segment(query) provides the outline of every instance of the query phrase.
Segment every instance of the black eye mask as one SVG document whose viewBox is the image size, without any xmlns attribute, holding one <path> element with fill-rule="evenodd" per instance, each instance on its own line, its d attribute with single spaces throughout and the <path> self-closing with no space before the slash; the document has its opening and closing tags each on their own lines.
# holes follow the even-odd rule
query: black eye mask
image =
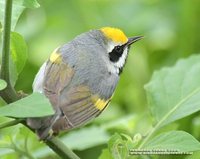
<svg viewBox="0 0 200 159">
<path fill-rule="evenodd" d="M 122 55 L 125 48 L 125 45 L 121 45 L 123 46 L 118 46 L 114 47 L 114 48 L 109 54 L 110 61 L 115 62 L 117 62 Z"/>
</svg>

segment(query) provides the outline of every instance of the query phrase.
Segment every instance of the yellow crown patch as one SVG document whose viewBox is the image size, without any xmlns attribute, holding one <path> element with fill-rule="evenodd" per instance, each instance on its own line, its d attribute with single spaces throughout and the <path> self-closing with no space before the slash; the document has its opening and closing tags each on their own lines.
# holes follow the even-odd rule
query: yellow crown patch
<svg viewBox="0 0 200 159">
<path fill-rule="evenodd" d="M 105 36 L 115 42 L 120 43 L 125 43 L 129 40 L 128 39 L 124 33 L 120 29 L 109 27 L 104 27 L 100 29 L 104 34 Z"/>
</svg>

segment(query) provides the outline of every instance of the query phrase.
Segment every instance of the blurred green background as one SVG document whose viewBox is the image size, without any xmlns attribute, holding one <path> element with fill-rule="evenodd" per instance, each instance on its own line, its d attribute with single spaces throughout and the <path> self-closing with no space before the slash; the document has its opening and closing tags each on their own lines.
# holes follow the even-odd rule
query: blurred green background
<svg viewBox="0 0 200 159">
<path fill-rule="evenodd" d="M 107 134 L 111 135 L 116 131 L 123 132 L 132 136 L 137 133 L 145 134 L 151 126 L 153 121 L 147 105 L 144 88 L 143 87 L 150 79 L 153 72 L 163 67 L 171 66 L 179 59 L 200 52 L 200 6 L 200 0 L 150 0 L 78 0 L 39 0 L 41 7 L 33 10 L 27 9 L 22 15 L 17 24 L 16 31 L 23 35 L 28 45 L 29 52 L 28 61 L 24 69 L 20 75 L 16 85 L 16 90 L 24 90 L 27 94 L 32 92 L 31 86 L 35 75 L 42 64 L 56 47 L 73 39 L 75 36 L 92 29 L 100 28 L 106 26 L 110 26 L 119 28 L 123 30 L 127 36 L 143 35 L 145 38 L 132 46 L 125 69 L 124 70 L 112 101 L 110 105 L 100 117 L 85 127 L 85 129 L 97 126 L 106 129 Z M 164 129 L 180 129 L 185 130 L 200 140 L 200 121 L 199 112 L 171 125 Z M 106 140 L 95 145 L 86 147 L 81 150 L 74 145 L 74 150 L 84 159 L 96 159 L 101 153 L 102 149 L 106 147 Z M 44 154 L 42 158 L 57 158 L 49 150 L 45 149 L 42 144 L 38 142 L 33 134 L 29 133 L 30 146 L 30 151 Z M 72 131 L 71 135 L 78 133 L 78 138 L 73 138 L 69 141 L 78 140 L 83 140 L 83 138 L 88 138 L 87 133 L 83 134 L 80 129 Z M 12 153 L 3 157 L 7 158 L 17 157 L 16 153 Z M 99 136 L 95 136 L 88 139 L 95 140 Z M 5 133 L 12 131 L 9 129 L 5 129 Z M 28 133 L 26 129 L 22 131 Z M 19 132 L 19 128 L 16 128 Z"/>
</svg>

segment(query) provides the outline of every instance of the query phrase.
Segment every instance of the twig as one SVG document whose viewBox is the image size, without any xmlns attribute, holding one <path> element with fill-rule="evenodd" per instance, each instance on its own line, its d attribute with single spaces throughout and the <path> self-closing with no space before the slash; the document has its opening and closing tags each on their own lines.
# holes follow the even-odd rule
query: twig
<svg viewBox="0 0 200 159">
<path fill-rule="evenodd" d="M 62 142 L 56 137 L 52 137 L 52 138 L 47 140 L 46 143 L 51 149 L 64 159 L 68 159 L 66 158 L 73 159 L 81 159 L 72 151 Z"/>
<path fill-rule="evenodd" d="M 16 101 L 18 98 L 17 94 L 13 87 L 11 85 L 10 79 L 9 64 L 10 46 L 10 37 L 11 25 L 12 7 L 12 0 L 5 0 L 5 11 L 4 18 L 3 33 L 2 50 L 2 62 L 1 67 L 0 78 L 5 80 L 7 83 L 7 88 L 0 92 L 1 97 L 6 101 L 9 103 L 13 102 L 11 101 Z"/>
<path fill-rule="evenodd" d="M 53 137 L 50 138 L 52 139 L 46 139 L 48 140 L 44 141 L 54 152 L 62 158 L 65 159 L 81 159 L 70 149 L 60 140 L 59 139 L 59 138 L 53 136 Z M 21 123 L 30 129 L 30 130 L 34 132 L 34 129 L 33 129 L 27 125 L 26 121 L 24 120 L 25 121 L 21 121 Z"/>
</svg>

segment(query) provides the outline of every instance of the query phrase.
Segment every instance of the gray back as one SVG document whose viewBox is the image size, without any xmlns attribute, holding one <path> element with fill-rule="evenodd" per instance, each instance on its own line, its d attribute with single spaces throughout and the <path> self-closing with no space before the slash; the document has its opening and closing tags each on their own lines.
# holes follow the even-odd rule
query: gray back
<svg viewBox="0 0 200 159">
<path fill-rule="evenodd" d="M 109 63 L 110 65 L 109 57 L 106 48 L 107 42 L 100 30 L 93 30 L 82 34 L 78 36 L 73 40 L 69 43 L 62 46 L 59 50 L 61 53 L 65 62 L 75 70 L 75 73 L 71 84 L 68 86 L 69 88 L 76 85 L 81 85 L 81 84 L 89 86 L 89 87 L 93 93 L 97 94 L 98 93 L 102 98 L 106 99 L 110 98 L 113 93 L 117 83 L 119 79 L 119 75 L 109 73 L 108 68 Z"/>
</svg>

